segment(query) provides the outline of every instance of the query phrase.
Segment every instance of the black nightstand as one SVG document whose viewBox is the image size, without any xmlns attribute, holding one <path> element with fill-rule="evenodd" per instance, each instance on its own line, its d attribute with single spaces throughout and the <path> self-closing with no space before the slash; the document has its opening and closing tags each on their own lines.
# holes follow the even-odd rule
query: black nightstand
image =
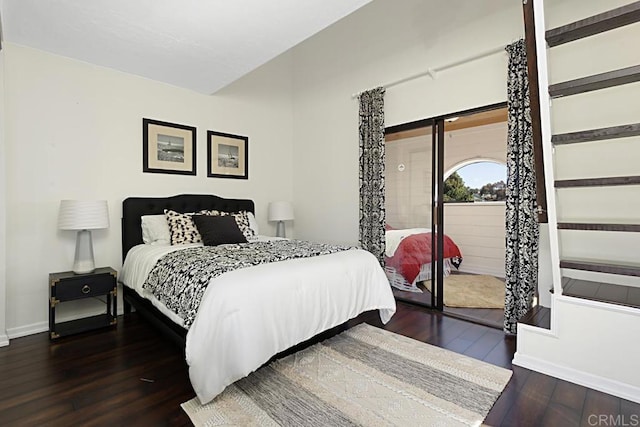
<svg viewBox="0 0 640 427">
<path fill-rule="evenodd" d="M 109 267 L 104 267 L 87 274 L 76 274 L 70 271 L 49 274 L 50 293 L 49 308 L 49 323 L 50 339 L 55 339 L 65 336 L 99 328 L 115 325 L 117 321 L 117 272 Z M 56 306 L 62 302 L 88 298 L 98 297 L 106 295 L 106 313 L 65 322 L 56 323 L 55 318 Z"/>
</svg>

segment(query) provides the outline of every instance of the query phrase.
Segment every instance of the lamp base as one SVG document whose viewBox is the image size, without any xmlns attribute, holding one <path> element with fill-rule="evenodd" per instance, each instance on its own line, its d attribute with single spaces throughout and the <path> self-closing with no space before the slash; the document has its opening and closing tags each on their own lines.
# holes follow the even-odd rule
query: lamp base
<svg viewBox="0 0 640 427">
<path fill-rule="evenodd" d="M 72 271 L 77 274 L 85 274 L 93 272 L 95 269 L 91 231 L 87 230 L 82 230 L 77 233 L 75 256 Z"/>
<path fill-rule="evenodd" d="M 285 226 L 284 221 L 278 221 L 277 224 L 276 237 L 279 237 L 286 238 Z"/>
</svg>

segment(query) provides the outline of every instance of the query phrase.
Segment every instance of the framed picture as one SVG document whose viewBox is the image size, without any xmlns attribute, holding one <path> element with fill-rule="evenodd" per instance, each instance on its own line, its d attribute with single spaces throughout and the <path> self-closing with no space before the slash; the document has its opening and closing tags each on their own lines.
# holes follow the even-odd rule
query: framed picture
<svg viewBox="0 0 640 427">
<path fill-rule="evenodd" d="M 196 175 L 196 128 L 189 126 L 143 118 L 143 172 L 191 175 Z"/>
<path fill-rule="evenodd" d="M 208 177 L 248 179 L 248 137 L 241 136 L 211 131 L 207 131 Z"/>
</svg>

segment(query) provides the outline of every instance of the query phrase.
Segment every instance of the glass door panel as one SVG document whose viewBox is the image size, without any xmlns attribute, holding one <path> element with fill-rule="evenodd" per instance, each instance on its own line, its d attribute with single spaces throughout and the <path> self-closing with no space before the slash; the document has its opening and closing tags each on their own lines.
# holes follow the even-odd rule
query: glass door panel
<svg viewBox="0 0 640 427">
<path fill-rule="evenodd" d="M 386 163 L 385 167 L 386 205 L 386 265 L 385 270 L 397 299 L 408 301 L 431 307 L 435 306 L 431 281 L 433 268 L 431 261 L 432 196 L 433 174 L 432 126 L 430 124 L 408 130 L 386 134 Z"/>
</svg>

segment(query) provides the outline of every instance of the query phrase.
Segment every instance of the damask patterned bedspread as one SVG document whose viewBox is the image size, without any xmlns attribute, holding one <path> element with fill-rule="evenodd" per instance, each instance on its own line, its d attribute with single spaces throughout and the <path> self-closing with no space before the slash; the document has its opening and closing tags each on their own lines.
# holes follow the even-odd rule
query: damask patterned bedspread
<svg viewBox="0 0 640 427">
<path fill-rule="evenodd" d="M 262 264 L 329 254 L 356 248 L 294 240 L 277 240 L 272 241 L 231 244 L 216 246 L 193 247 L 173 252 L 163 256 L 155 265 L 144 283 L 143 288 L 151 293 L 168 308 L 184 319 L 184 325 L 187 329 L 193 324 L 204 293 L 211 279 L 230 271 Z"/>
</svg>

